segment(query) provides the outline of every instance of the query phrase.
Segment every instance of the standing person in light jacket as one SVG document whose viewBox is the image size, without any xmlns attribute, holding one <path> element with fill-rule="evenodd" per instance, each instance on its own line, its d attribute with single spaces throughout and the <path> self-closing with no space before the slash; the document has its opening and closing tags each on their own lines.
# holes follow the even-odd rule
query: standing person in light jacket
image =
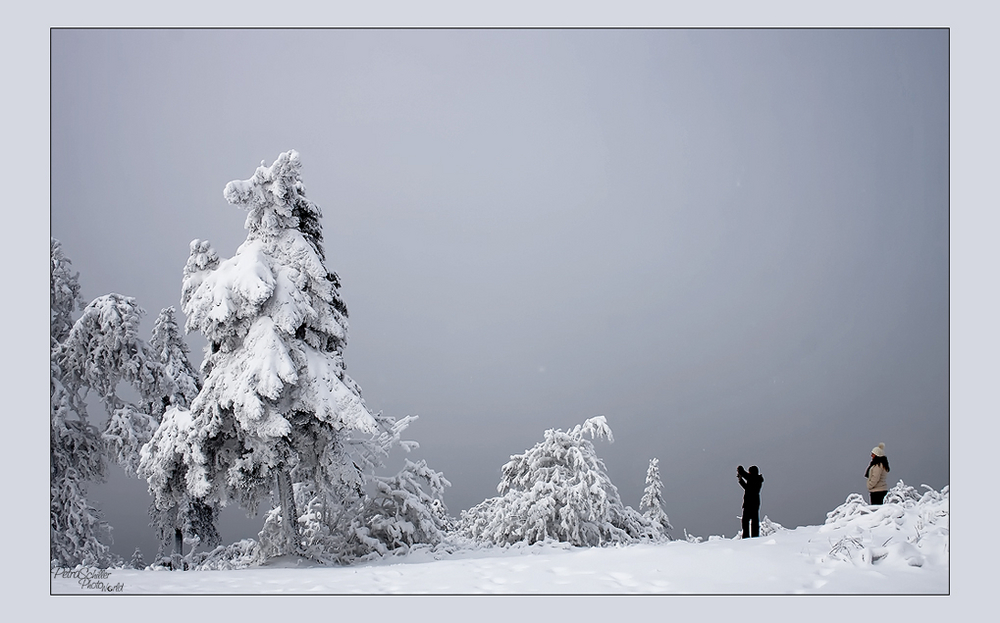
<svg viewBox="0 0 1000 623">
<path fill-rule="evenodd" d="M 760 492 L 764 478 L 760 474 L 757 466 L 751 466 L 748 473 L 740 464 L 737 469 L 738 481 L 740 485 L 744 490 L 743 510 L 741 522 L 742 526 L 742 538 L 759 537 L 759 520 Z"/>
<path fill-rule="evenodd" d="M 874 505 L 881 505 L 887 493 L 888 489 L 886 481 L 886 475 L 890 470 L 887 458 L 884 451 L 885 447 L 885 443 L 880 443 L 871 451 L 871 461 L 865 473 L 867 480 L 867 486 L 870 497 L 870 503 Z"/>
</svg>

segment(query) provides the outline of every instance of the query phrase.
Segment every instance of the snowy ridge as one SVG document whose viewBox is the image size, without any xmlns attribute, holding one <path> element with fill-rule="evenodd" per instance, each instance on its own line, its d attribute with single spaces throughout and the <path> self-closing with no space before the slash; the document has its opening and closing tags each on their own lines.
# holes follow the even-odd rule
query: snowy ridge
<svg viewBox="0 0 1000 623">
<path fill-rule="evenodd" d="M 767 537 L 748 539 L 712 537 L 704 541 L 683 540 L 602 547 L 578 547 L 552 541 L 502 547 L 455 543 L 415 547 L 406 554 L 345 566 L 322 567 L 294 557 L 276 558 L 263 565 L 254 562 L 255 543 L 246 540 L 215 551 L 220 556 L 206 556 L 198 571 L 112 569 L 106 582 L 121 583 L 125 593 L 239 594 L 256 593 L 363 594 L 477 594 L 484 593 L 539 594 L 699 593 L 704 594 L 949 594 L 949 487 L 939 492 L 926 487 L 923 495 L 900 481 L 882 507 L 866 505 L 858 493 L 830 512 L 824 525 L 777 530 Z M 52 593 L 89 593 L 72 573 L 53 572 Z M 223 551 L 232 564 L 221 563 Z"/>
</svg>

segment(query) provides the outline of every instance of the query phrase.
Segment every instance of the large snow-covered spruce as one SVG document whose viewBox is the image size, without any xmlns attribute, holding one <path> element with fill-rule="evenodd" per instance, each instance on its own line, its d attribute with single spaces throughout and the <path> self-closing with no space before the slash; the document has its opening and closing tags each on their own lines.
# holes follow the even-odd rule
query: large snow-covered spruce
<svg viewBox="0 0 1000 623">
<path fill-rule="evenodd" d="M 462 514 L 462 531 L 475 540 L 502 545 L 520 542 L 533 543 L 550 539 L 580 546 L 597 546 L 656 538 L 659 532 L 650 520 L 623 503 L 591 441 L 584 436 L 604 437 L 613 443 L 613 436 L 604 416 L 596 416 L 567 432 L 551 429 L 544 432 L 544 440 L 523 454 L 515 455 L 502 468 L 502 479 L 498 486 L 499 497 L 490 498 Z"/>
<path fill-rule="evenodd" d="M 349 455 L 350 431 L 378 434 L 380 425 L 363 402 L 359 387 L 346 373 L 343 352 L 348 337 L 347 309 L 340 297 L 338 276 L 325 267 L 319 208 L 304 195 L 298 153 L 291 151 L 281 154 L 270 167 L 261 165 L 250 180 L 229 182 L 223 194 L 229 202 L 246 210 L 247 239 L 230 259 L 221 260 L 208 242 L 193 240 L 182 287 L 182 308 L 187 317 L 186 329 L 199 331 L 209 340 L 202 366 L 204 386 L 191 405 L 191 426 L 187 432 L 186 481 L 189 491 L 199 499 L 224 503 L 234 498 L 251 511 L 272 491 L 278 491 L 283 548 L 300 553 L 300 509 L 296 509 L 295 497 L 307 496 L 329 512 L 344 489 L 359 488 L 362 479 Z"/>
</svg>

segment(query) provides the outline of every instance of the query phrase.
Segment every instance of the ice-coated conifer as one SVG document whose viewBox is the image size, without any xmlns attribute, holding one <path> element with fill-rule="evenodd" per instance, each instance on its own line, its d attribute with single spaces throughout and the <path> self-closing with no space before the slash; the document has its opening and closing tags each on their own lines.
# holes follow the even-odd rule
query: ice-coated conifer
<svg viewBox="0 0 1000 623">
<path fill-rule="evenodd" d="M 73 324 L 73 317 L 75 312 L 83 307 L 77 273 L 71 272 L 71 261 L 63 254 L 60 241 L 54 238 L 50 238 L 50 337 L 53 343 L 62 342 L 68 334 Z"/>
<path fill-rule="evenodd" d="M 158 422 L 147 407 L 171 391 L 171 384 L 137 332 L 142 311 L 133 299 L 116 294 L 100 296 L 84 308 L 80 318 L 72 321 L 73 310 L 81 303 L 77 275 L 69 273 L 69 260 L 63 255 L 58 241 L 52 238 L 50 389 L 50 458 L 51 482 L 50 505 L 51 549 L 53 564 L 66 565 L 84 564 L 106 566 L 115 562 L 106 544 L 110 529 L 100 518 L 98 511 L 86 500 L 86 482 L 105 478 L 106 471 L 105 454 L 116 461 L 129 473 L 134 473 L 138 463 L 139 449 L 150 437 Z M 101 402 L 109 417 L 101 431 L 89 423 L 86 398 L 92 391 Z M 123 400 L 118 394 L 118 384 L 124 381 L 131 384 L 140 396 L 141 406 Z"/>
<path fill-rule="evenodd" d="M 71 395 L 62 387 L 60 370 L 53 360 L 50 378 L 51 395 L 50 440 L 50 557 L 53 566 L 73 566 L 80 564 L 91 566 L 106 567 L 116 562 L 108 547 L 111 529 L 102 519 L 99 512 L 87 499 L 87 482 L 104 480 L 106 473 L 103 444 L 99 432 L 71 406 Z"/>
<path fill-rule="evenodd" d="M 669 539 L 668 531 L 672 529 L 669 519 L 663 508 L 663 502 L 662 493 L 663 485 L 660 475 L 657 458 L 652 458 L 648 466 L 644 490 L 639 509 L 648 520 L 656 527 L 661 537 Z"/>
<path fill-rule="evenodd" d="M 502 478 L 497 490 L 502 496 L 488 499 L 462 514 L 462 531 L 474 539 L 496 544 L 530 543 L 552 539 L 580 546 L 592 546 L 629 542 L 653 534 L 650 522 L 632 508 L 622 504 L 617 490 L 587 435 L 593 438 L 604 437 L 613 443 L 613 436 L 604 416 L 596 416 L 567 432 L 552 429 L 545 431 L 544 440 L 523 454 L 511 456 L 511 460 L 502 467 Z"/>
<path fill-rule="evenodd" d="M 170 394 L 163 397 L 163 410 L 172 405 L 188 409 L 201 388 L 201 377 L 190 362 L 190 352 L 180 333 L 175 317 L 176 311 L 174 307 L 167 307 L 162 310 L 156 319 L 149 344 L 151 352 L 163 367 L 163 372 L 172 382 L 173 390 Z"/>
<path fill-rule="evenodd" d="M 187 410 L 201 388 L 201 377 L 190 363 L 188 347 L 181 337 L 175 318 L 175 308 L 169 307 L 162 310 L 155 322 L 149 345 L 153 354 L 163 367 L 164 374 L 171 380 L 172 393 L 161 397 L 158 404 L 150 407 L 168 410 L 153 437 L 140 453 L 140 476 L 147 480 L 153 500 L 150 509 L 150 515 L 160 541 L 159 557 L 167 552 L 175 556 L 182 556 L 184 540 L 195 542 L 203 547 L 214 547 L 220 540 L 215 524 L 219 513 L 218 507 L 191 497 L 186 486 L 186 466 L 183 460 L 184 453 L 189 451 L 186 434 L 191 418 Z"/>
<path fill-rule="evenodd" d="M 375 477 L 376 492 L 369 499 L 364 510 L 354 523 L 352 530 L 357 540 L 366 547 L 381 554 L 398 550 L 404 552 L 416 544 L 436 544 L 441 542 L 451 528 L 452 522 L 443 500 L 444 488 L 451 484 L 442 474 L 429 468 L 424 460 L 413 462 L 406 458 L 404 468 L 393 477 Z"/>
<path fill-rule="evenodd" d="M 138 335 L 139 324 L 143 311 L 132 298 L 116 294 L 110 294 L 97 298 L 88 305 L 58 348 L 56 359 L 61 371 L 63 384 L 75 399 L 81 413 L 85 414 L 82 395 L 89 391 L 95 392 L 110 416 L 102 433 L 108 456 L 121 465 L 127 473 L 134 475 L 138 466 L 140 448 L 150 438 L 158 423 L 155 414 L 149 414 L 149 405 L 160 403 L 160 397 L 170 393 L 173 383 L 163 373 L 163 368 L 151 353 L 148 346 Z M 118 383 L 125 381 L 136 389 L 143 404 L 139 406 L 123 400 L 118 394 Z"/>
<path fill-rule="evenodd" d="M 87 421 L 86 406 L 82 395 L 67 388 L 63 379 L 63 369 L 59 363 L 62 351 L 61 344 L 67 337 L 74 323 L 74 312 L 83 305 L 77 274 L 70 272 L 70 260 L 63 255 L 60 242 L 53 238 L 50 243 L 51 261 L 50 284 L 50 498 L 50 559 L 53 566 L 72 566 L 78 564 L 107 566 L 115 562 L 108 546 L 111 528 L 101 519 L 99 511 L 87 500 L 86 488 L 87 482 L 104 480 L 106 473 L 103 444 L 98 430 Z"/>
<path fill-rule="evenodd" d="M 192 540 L 204 548 L 213 548 L 221 542 L 216 526 L 219 512 L 218 506 L 196 498 L 189 493 L 186 481 L 187 468 L 185 459 L 190 460 L 190 455 L 195 449 L 190 441 L 191 415 L 186 408 L 175 406 L 168 409 L 151 439 L 140 450 L 139 475 L 146 479 L 153 500 L 150 507 L 150 515 L 160 543 L 158 557 L 168 555 L 179 557 L 183 554 L 183 542 Z"/>
<path fill-rule="evenodd" d="M 186 329 L 200 331 L 208 341 L 202 368 L 205 383 L 192 404 L 185 477 L 189 492 L 209 504 L 235 498 L 251 511 L 272 491 L 277 493 L 281 534 L 276 553 L 302 551 L 297 499 L 318 497 L 328 513 L 339 491 L 361 478 L 348 455 L 351 431 L 378 434 L 378 424 L 361 399 L 360 389 L 347 374 L 342 352 L 347 342 L 347 310 L 339 294 L 339 279 L 324 264 L 319 208 L 305 196 L 298 154 L 292 151 L 281 154 L 270 167 L 261 165 L 250 180 L 229 182 L 223 193 L 229 202 L 246 210 L 247 238 L 233 257 L 222 261 L 208 242 L 193 240 L 182 287 L 182 308 L 187 317 Z"/>
<path fill-rule="evenodd" d="M 395 550 L 369 534 L 367 523 L 377 512 L 379 507 L 364 489 L 379 490 L 379 482 L 395 480 L 376 476 L 375 471 L 383 466 L 392 448 L 401 447 L 407 451 L 419 446 L 415 441 L 401 440 L 401 434 L 417 416 L 408 416 L 398 420 L 376 412 L 374 416 L 380 430 L 377 435 L 336 437 L 331 443 L 326 456 L 337 459 L 343 467 L 326 473 L 336 476 L 327 481 L 300 481 L 293 484 L 294 497 L 299 513 L 299 553 L 317 561 L 333 564 L 347 563 L 355 559 L 389 553 Z M 268 513 L 260 535 L 260 553 L 266 558 L 280 555 L 288 550 L 289 545 L 279 506 Z M 430 495 L 421 492 L 416 495 L 437 509 L 444 510 L 443 503 L 435 503 L 433 499 L 441 500 L 443 475 L 438 474 L 428 483 Z M 435 543 L 433 532 L 414 532 L 414 542 Z M 422 489 L 421 478 L 409 479 L 403 477 L 403 481 L 413 485 L 411 492 Z"/>
<path fill-rule="evenodd" d="M 140 548 L 136 547 L 134 551 L 129 564 L 131 568 L 141 570 L 146 567 L 142 553 Z"/>
</svg>

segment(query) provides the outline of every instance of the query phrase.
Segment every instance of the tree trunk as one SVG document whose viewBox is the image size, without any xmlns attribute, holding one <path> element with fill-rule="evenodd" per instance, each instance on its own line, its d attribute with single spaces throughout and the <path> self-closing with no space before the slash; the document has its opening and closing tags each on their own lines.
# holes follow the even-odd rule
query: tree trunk
<svg viewBox="0 0 1000 623">
<path fill-rule="evenodd" d="M 297 520 L 298 516 L 294 500 L 294 492 L 290 475 L 285 467 L 277 470 L 277 486 L 281 508 L 282 528 L 287 542 L 291 544 L 291 550 L 287 553 L 297 553 L 300 548 L 300 541 Z"/>
<path fill-rule="evenodd" d="M 183 556 L 183 534 L 181 528 L 175 528 L 174 533 L 174 553 L 179 556 Z"/>
</svg>

